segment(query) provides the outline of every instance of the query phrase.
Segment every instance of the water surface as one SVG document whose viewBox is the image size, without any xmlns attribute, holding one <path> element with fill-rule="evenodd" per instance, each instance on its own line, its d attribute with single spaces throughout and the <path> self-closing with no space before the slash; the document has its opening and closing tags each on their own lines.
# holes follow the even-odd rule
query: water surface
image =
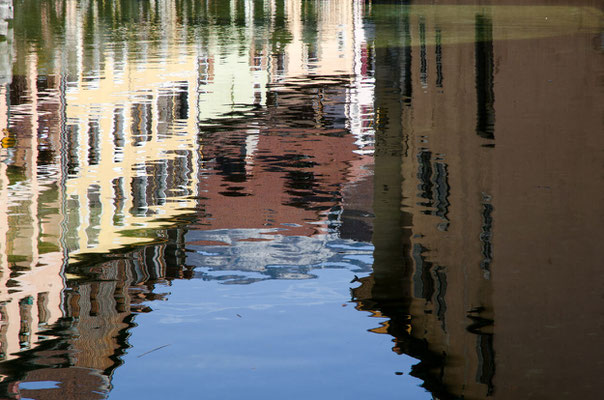
<svg viewBox="0 0 604 400">
<path fill-rule="evenodd" d="M 0 31 L 0 315 L 0 388 L 5 398 L 296 398 L 595 398 L 604 365 L 596 351 L 602 347 L 601 221 L 604 87 L 603 14 L 597 1 L 478 5 L 308 0 L 270 1 L 19 1 L 14 3 L 14 20 Z"/>
</svg>

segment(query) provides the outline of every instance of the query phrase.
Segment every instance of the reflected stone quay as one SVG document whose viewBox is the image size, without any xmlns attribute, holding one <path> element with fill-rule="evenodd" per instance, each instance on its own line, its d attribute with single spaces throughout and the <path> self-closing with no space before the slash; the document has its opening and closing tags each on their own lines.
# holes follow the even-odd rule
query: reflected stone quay
<svg viewBox="0 0 604 400">
<path fill-rule="evenodd" d="M 0 399 L 242 398 L 525 399 L 599 399 L 604 360 L 602 251 L 604 204 L 604 11 L 600 0 L 459 1 L 315 0 L 0 0 Z"/>
</svg>

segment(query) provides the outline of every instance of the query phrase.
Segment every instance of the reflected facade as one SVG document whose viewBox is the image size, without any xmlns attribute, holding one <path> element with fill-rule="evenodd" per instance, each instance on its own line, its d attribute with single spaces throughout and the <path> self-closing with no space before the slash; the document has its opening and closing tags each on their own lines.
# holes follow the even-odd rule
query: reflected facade
<svg viewBox="0 0 604 400">
<path fill-rule="evenodd" d="M 595 288 L 598 260 L 594 239 L 598 225 L 583 218 L 588 215 L 601 220 L 601 212 L 592 200 L 602 196 L 601 179 L 588 180 L 598 149 L 602 149 L 599 114 L 602 93 L 598 81 L 602 68 L 602 52 L 596 29 L 591 32 L 589 19 L 599 13 L 589 5 L 582 9 L 488 7 L 482 8 L 410 6 L 403 15 L 392 14 L 389 6 L 373 9 L 388 16 L 399 29 L 393 33 L 387 24 L 375 37 L 391 38 L 377 50 L 376 65 L 400 65 L 400 69 L 376 68 L 376 111 L 387 123 L 377 127 L 376 135 L 392 140 L 387 148 L 397 150 L 384 155 L 376 145 L 376 182 L 379 178 L 379 162 L 393 174 L 402 171 L 399 179 L 390 181 L 400 192 L 376 188 L 375 201 L 390 204 L 398 220 L 391 222 L 391 231 L 400 232 L 389 247 L 381 237 L 376 246 L 374 270 L 353 292 L 359 309 L 391 320 L 374 331 L 395 336 L 393 351 L 408 354 L 422 361 L 412 370 L 438 398 L 586 397 L 595 399 L 597 391 L 581 373 L 599 364 L 599 357 L 588 349 L 602 346 L 593 324 L 569 308 L 569 298 L 579 298 L 587 287 Z M 539 20 L 557 20 L 558 28 L 568 32 L 564 37 L 537 28 Z M 587 313 L 596 316 L 599 300 L 588 295 Z M 570 345 L 563 330 L 576 332 L 577 340 Z M 524 32 L 510 31 L 525 18 Z M 449 18 L 454 15 L 467 23 L 454 25 Z M 384 257 L 378 259 L 381 244 Z"/>
<path fill-rule="evenodd" d="M 17 10 L 13 23 L 15 34 L 1 44 L 11 50 L 5 64 L 0 106 L 2 124 L 0 236 L 3 278 L 2 320 L 3 394 L 52 399 L 59 390 L 29 386 L 27 382 L 60 382 L 60 393 L 75 398 L 103 398 L 110 392 L 112 376 L 128 346 L 127 338 L 136 314 L 151 311 L 147 302 L 165 298 L 154 292 L 154 284 L 168 285 L 172 279 L 225 279 L 210 272 L 235 269 L 245 274 L 259 273 L 262 279 L 312 279 L 311 269 L 343 264 L 340 246 L 355 246 L 356 234 L 370 240 L 373 89 L 371 58 L 361 20 L 363 5 L 339 1 L 330 5 L 288 1 L 193 2 L 161 1 L 134 4 L 130 1 L 77 3 L 67 2 L 30 2 Z M 270 267 L 283 259 L 287 247 L 308 252 L 281 268 Z M 210 258 L 203 256 L 225 242 L 232 245 L 228 254 Z M 231 283 L 251 283 L 259 277 L 226 276 Z M 366 227 L 341 234 L 350 223 Z M 43 18 L 32 20 L 28 9 L 35 9 Z M 359 262 L 351 266 L 367 272 L 368 266 Z M 371 254 L 367 247 L 357 248 L 356 253 Z"/>
<path fill-rule="evenodd" d="M 490 5 L 450 2 L 437 6 L 420 2 L 193 0 L 115 1 L 24 1 L 14 10 L 0 0 L 0 9 L 10 22 L 0 26 L 0 389 L 6 398 L 106 398 L 112 393 L 114 378 L 130 349 L 137 318 L 171 296 L 164 290 L 176 281 L 196 279 L 235 288 L 272 280 L 321 279 L 321 270 L 344 270 L 352 274 L 351 301 L 360 316 L 377 318 L 372 332 L 391 336 L 393 353 L 417 359 L 409 374 L 420 379 L 428 398 L 596 398 L 595 378 L 603 369 L 594 349 L 602 346 L 598 324 L 602 278 L 598 275 L 602 185 L 597 169 L 602 148 L 602 13 L 595 1 L 574 3 L 537 1 L 521 6 L 503 1 Z"/>
</svg>

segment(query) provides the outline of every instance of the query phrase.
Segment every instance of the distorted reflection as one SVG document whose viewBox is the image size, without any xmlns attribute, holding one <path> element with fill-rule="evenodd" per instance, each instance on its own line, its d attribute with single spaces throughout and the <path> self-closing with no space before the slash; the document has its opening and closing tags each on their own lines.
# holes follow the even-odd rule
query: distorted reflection
<svg viewBox="0 0 604 400">
<path fill-rule="evenodd" d="M 374 253 L 373 272 L 352 292 L 358 308 L 389 320 L 373 331 L 395 336 L 394 352 L 409 354 L 421 361 L 411 370 L 437 398 L 531 397 L 596 397 L 594 375 L 584 374 L 588 365 L 598 365 L 598 356 L 584 358 L 601 343 L 591 322 L 572 311 L 568 300 L 582 298 L 583 288 L 594 288 L 598 259 L 591 237 L 602 237 L 587 215 L 602 215 L 587 198 L 602 198 L 601 179 L 584 180 L 594 166 L 595 148 L 602 150 L 603 141 L 593 133 L 603 130 L 596 103 L 601 102 L 601 85 L 596 82 L 602 70 L 602 49 L 592 45 L 602 27 L 595 19 L 601 12 L 593 8 L 549 7 L 408 7 L 404 13 L 395 13 L 396 6 L 373 7 L 372 16 L 390 22 L 376 25 L 375 37 L 382 40 L 376 49 L 375 106 L 379 123 L 376 127 Z M 598 300 L 590 295 L 579 302 L 595 316 Z M 572 329 L 581 338 L 570 346 L 564 333 Z M 398 220 L 391 218 L 402 204 Z M 572 266 L 580 269 L 578 275 L 568 269 Z"/>
<path fill-rule="evenodd" d="M 602 178 L 593 171 L 603 147 L 601 132 L 602 12 L 589 0 L 571 6 L 536 0 L 525 6 L 425 5 L 421 2 L 285 0 L 18 1 L 0 0 L 0 390 L 5 398 L 50 398 L 163 397 L 198 394 L 199 375 L 212 382 L 203 388 L 208 397 L 233 398 L 267 393 L 253 382 L 275 381 L 273 395 L 299 393 L 289 398 L 407 395 L 411 398 L 512 398 L 538 392 L 540 396 L 595 397 L 594 375 L 584 373 L 600 363 L 592 349 L 602 345 L 595 321 L 575 312 L 598 315 L 598 253 L 594 243 L 602 237 L 599 225 Z M 141 382 L 142 376 L 164 375 L 164 380 Z M 571 346 L 566 339 L 571 328 L 578 338 Z M 235 341 L 247 343 L 238 353 Z M 183 384 L 174 393 L 174 378 Z"/>
</svg>

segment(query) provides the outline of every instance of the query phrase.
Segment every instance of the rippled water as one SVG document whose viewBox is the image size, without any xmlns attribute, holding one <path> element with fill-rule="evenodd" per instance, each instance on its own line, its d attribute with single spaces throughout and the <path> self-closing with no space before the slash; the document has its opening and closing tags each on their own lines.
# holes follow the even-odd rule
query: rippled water
<svg viewBox="0 0 604 400">
<path fill-rule="evenodd" d="M 180 0 L 52 1 L 14 0 L 14 20 L 0 25 L 0 397 L 45 399 L 138 398 L 466 398 L 597 398 L 602 372 L 602 255 L 604 120 L 604 15 L 599 1 L 530 1 L 431 5 L 425 2 L 282 0 Z M 0 0 L 0 18 L 11 13 Z"/>
</svg>

